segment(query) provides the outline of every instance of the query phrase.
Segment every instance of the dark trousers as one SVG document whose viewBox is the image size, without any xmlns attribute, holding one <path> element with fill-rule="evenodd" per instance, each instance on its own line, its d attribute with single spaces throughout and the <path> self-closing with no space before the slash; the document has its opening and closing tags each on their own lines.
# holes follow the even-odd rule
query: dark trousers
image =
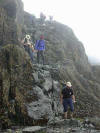
<svg viewBox="0 0 100 133">
<path fill-rule="evenodd" d="M 42 61 L 44 66 L 44 51 L 42 50 L 40 51 L 38 51 L 37 54 L 37 62 L 40 63 L 40 55 L 42 57 Z"/>
<path fill-rule="evenodd" d="M 32 49 L 28 46 L 25 45 L 24 47 L 26 52 L 27 51 L 31 59 L 31 60 L 33 64 L 33 54 Z"/>
<path fill-rule="evenodd" d="M 34 59 L 33 61 L 34 55 L 32 49 L 30 47 L 30 52 L 29 53 L 32 63 L 34 63 Z"/>
<path fill-rule="evenodd" d="M 67 112 L 68 108 L 69 105 L 71 111 L 73 112 L 74 111 L 74 107 L 73 103 L 72 98 L 67 98 L 63 99 L 63 102 L 64 112 Z"/>
</svg>

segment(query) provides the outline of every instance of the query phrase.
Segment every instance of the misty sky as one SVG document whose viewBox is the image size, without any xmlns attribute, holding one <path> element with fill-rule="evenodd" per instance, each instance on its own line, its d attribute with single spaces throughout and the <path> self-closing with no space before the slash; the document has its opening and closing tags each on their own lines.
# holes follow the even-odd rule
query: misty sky
<svg viewBox="0 0 100 133">
<path fill-rule="evenodd" d="M 48 16 L 51 15 L 54 17 L 54 20 L 58 21 L 71 27 L 78 38 L 84 44 L 86 52 L 88 55 L 93 56 L 100 60 L 100 0 L 22 0 L 24 3 L 24 9 L 37 17 L 39 17 L 40 12 L 42 12 L 46 15 Z"/>
</svg>

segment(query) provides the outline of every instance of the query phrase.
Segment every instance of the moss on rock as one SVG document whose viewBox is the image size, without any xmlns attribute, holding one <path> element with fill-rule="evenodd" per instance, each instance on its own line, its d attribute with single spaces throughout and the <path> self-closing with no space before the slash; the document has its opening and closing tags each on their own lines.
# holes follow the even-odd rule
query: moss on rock
<svg viewBox="0 0 100 133">
<path fill-rule="evenodd" d="M 5 112 L 7 115 L 6 115 L 9 119 L 9 114 L 11 119 L 11 115 L 17 117 L 18 114 L 23 117 L 23 116 L 27 116 L 27 111 L 25 105 L 27 97 L 27 91 L 32 89 L 32 87 L 34 84 L 34 78 L 32 74 L 32 65 L 30 59 L 28 55 L 23 48 L 20 47 L 16 45 L 9 44 L 9 45 L 4 46 L 0 51 L 0 57 L 3 57 L 1 58 L 0 59 L 0 69 L 1 81 L 2 87 L 1 85 L 0 93 L 2 96 L 2 100 L 0 104 L 0 113 L 2 117 L 5 116 Z M 2 122 L 1 118 L 0 116 L 0 119 Z M 18 119 L 20 119 L 19 117 Z"/>
</svg>

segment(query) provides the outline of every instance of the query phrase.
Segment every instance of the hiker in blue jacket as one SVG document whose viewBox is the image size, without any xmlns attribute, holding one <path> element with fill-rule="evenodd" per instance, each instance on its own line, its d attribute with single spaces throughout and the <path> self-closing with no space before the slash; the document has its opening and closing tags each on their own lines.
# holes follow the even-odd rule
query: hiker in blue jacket
<svg viewBox="0 0 100 133">
<path fill-rule="evenodd" d="M 45 45 L 44 36 L 42 34 L 40 37 L 40 40 L 37 40 L 35 45 L 35 49 L 37 52 L 37 59 L 38 65 L 40 62 L 40 55 L 42 58 L 43 64 L 44 66 L 44 57 Z"/>
</svg>

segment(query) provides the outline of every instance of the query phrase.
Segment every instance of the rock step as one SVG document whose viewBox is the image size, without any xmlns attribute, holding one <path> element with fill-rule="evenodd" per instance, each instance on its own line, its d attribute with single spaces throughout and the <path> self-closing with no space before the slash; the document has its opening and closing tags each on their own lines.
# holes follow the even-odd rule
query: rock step
<svg viewBox="0 0 100 133">
<path fill-rule="evenodd" d="M 65 125 L 70 127 L 71 126 L 76 127 L 80 127 L 82 123 L 78 120 L 74 119 L 64 119 L 60 120 L 57 120 L 49 122 L 48 124 L 54 126 L 52 125 L 59 126 L 64 126 Z"/>
<path fill-rule="evenodd" d="M 22 132 L 23 133 L 37 133 L 46 132 L 47 128 L 46 130 L 46 127 L 34 126 L 30 127 L 28 127 L 23 129 Z"/>
</svg>

